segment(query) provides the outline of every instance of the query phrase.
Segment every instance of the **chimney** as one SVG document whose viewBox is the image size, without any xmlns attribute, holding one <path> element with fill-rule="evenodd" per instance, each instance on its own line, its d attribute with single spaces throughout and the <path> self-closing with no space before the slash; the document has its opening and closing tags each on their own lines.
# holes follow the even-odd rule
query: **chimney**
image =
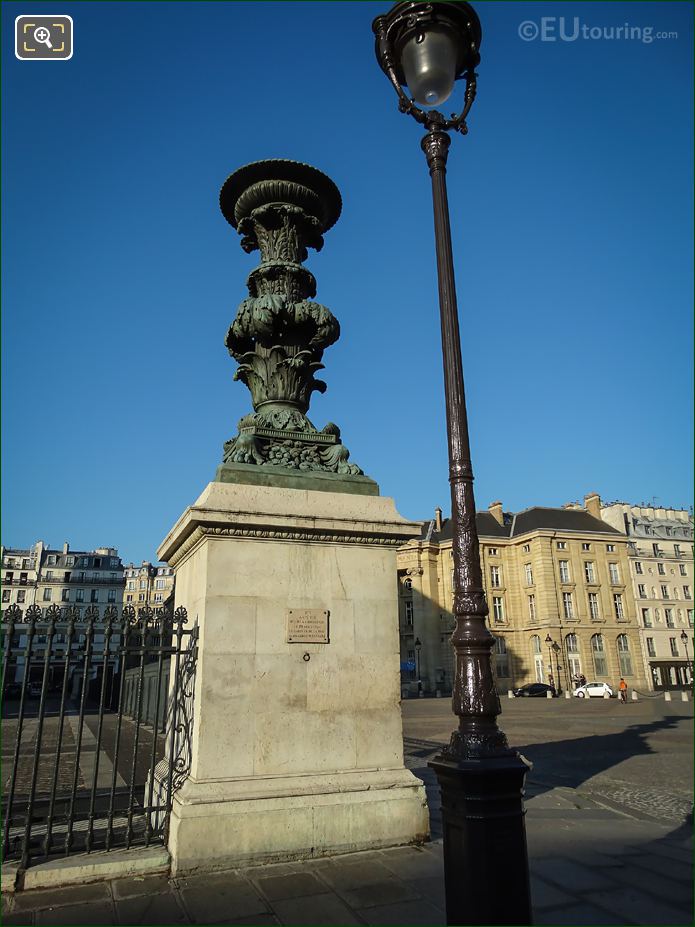
<svg viewBox="0 0 695 927">
<path fill-rule="evenodd" d="M 590 493 L 585 495 L 584 500 L 586 511 L 595 518 L 600 519 L 601 517 L 601 502 L 600 495 L 596 493 Z"/>
<path fill-rule="evenodd" d="M 439 507 L 435 507 L 435 529 L 439 534 L 442 529 L 442 509 Z"/>
<path fill-rule="evenodd" d="M 489 505 L 488 509 L 490 513 L 500 525 L 504 526 L 504 520 L 503 505 L 501 501 L 495 501 Z"/>
<path fill-rule="evenodd" d="M 63 545 L 62 552 L 63 554 L 67 554 L 69 551 L 69 544 L 66 540 Z"/>
</svg>

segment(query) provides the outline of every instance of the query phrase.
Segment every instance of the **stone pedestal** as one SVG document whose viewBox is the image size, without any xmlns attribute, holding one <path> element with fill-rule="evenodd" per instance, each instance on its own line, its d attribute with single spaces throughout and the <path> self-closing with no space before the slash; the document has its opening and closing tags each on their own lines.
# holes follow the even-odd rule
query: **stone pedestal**
<svg viewBox="0 0 695 927">
<path fill-rule="evenodd" d="M 428 817 L 423 785 L 403 766 L 395 548 L 417 533 L 419 526 L 400 518 L 391 499 L 375 496 L 213 482 L 179 520 L 157 552 L 176 569 L 176 605 L 184 605 L 201 629 L 195 687 L 191 773 L 174 798 L 169 841 L 174 872 L 227 867 L 247 862 L 307 857 L 421 841 L 428 836 Z M 300 631 L 289 611 L 315 610 L 313 618 L 327 612 L 327 642 L 288 642 L 288 638 L 318 636 Z"/>
</svg>

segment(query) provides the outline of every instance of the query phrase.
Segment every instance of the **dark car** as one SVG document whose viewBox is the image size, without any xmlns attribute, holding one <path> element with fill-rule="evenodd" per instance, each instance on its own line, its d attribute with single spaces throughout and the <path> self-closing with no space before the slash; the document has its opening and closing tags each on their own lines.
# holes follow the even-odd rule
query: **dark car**
<svg viewBox="0 0 695 927">
<path fill-rule="evenodd" d="M 531 683 L 514 690 L 514 697 L 547 697 L 547 693 L 551 692 L 552 696 L 556 697 L 557 693 L 554 687 L 547 684 L 539 683 Z"/>
</svg>

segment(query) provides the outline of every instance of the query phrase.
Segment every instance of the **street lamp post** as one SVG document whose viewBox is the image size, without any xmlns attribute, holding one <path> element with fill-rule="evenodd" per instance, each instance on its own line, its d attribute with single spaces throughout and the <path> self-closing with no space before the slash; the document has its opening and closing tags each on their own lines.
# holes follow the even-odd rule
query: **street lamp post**
<svg viewBox="0 0 695 927">
<path fill-rule="evenodd" d="M 414 642 L 414 646 L 416 657 L 416 673 L 417 687 L 418 697 L 420 696 L 421 690 L 420 663 L 420 652 L 422 645 L 421 641 L 416 637 Z"/>
<path fill-rule="evenodd" d="M 680 638 L 683 643 L 685 649 L 686 661 L 686 666 L 689 671 L 691 668 L 689 653 L 688 648 L 688 635 L 684 629 L 680 634 Z"/>
<path fill-rule="evenodd" d="M 481 30 L 477 14 L 467 2 L 399 2 L 373 22 L 378 62 L 398 94 L 400 111 L 413 117 L 426 131 L 421 143 L 431 175 L 439 293 L 453 533 L 454 618 L 455 673 L 452 704 L 459 721 L 448 746 L 429 764 L 435 771 L 441 789 L 447 922 L 451 925 L 531 924 L 531 910 L 523 800 L 524 781 L 529 765 L 509 744 L 495 721 L 501 709 L 492 671 L 491 652 L 494 641 L 485 621 L 488 611 L 482 581 L 465 398 L 446 183 L 446 167 L 451 131 L 467 133 L 466 119 L 475 97 Z M 448 119 L 435 109 L 421 109 L 445 102 L 459 78 L 466 78 L 462 112 Z M 496 883 L 500 872 L 504 874 L 503 890 Z"/>
<path fill-rule="evenodd" d="M 548 644 L 550 668 L 551 676 L 553 671 L 553 667 L 552 654 L 555 653 L 557 673 L 557 694 L 562 696 L 561 678 L 560 674 L 561 670 L 560 662 L 559 661 L 560 645 L 552 639 L 551 635 L 548 633 L 545 640 L 546 644 Z"/>
</svg>

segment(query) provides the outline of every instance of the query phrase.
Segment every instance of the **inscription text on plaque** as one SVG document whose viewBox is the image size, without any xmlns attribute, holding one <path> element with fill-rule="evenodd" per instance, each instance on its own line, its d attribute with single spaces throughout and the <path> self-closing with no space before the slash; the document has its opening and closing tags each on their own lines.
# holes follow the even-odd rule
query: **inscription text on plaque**
<svg viewBox="0 0 695 927">
<path fill-rule="evenodd" d="M 287 643 L 329 643 L 329 626 L 328 622 L 329 614 L 328 610 L 314 609 L 288 609 L 286 613 L 287 623 Z"/>
</svg>

